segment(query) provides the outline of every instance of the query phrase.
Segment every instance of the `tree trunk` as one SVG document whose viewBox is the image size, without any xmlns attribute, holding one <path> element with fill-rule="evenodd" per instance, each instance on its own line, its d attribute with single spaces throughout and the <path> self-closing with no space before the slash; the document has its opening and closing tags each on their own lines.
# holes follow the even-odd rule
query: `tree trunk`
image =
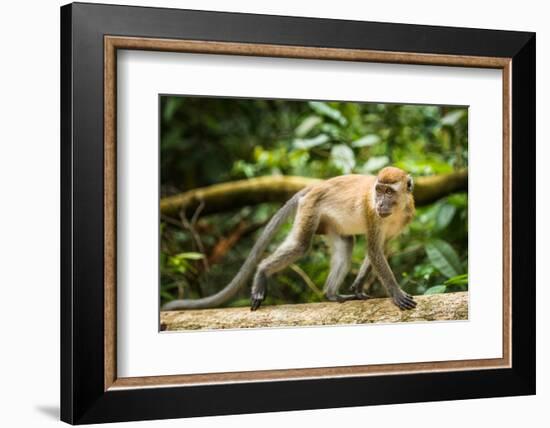
<svg viewBox="0 0 550 428">
<path fill-rule="evenodd" d="M 460 320 L 468 320 L 468 292 L 463 292 L 418 296 L 414 297 L 418 305 L 413 311 L 400 311 L 388 298 L 372 299 L 364 301 L 352 301 L 344 303 L 334 303 L 330 302 L 287 305 L 264 306 L 252 313 L 248 307 L 240 308 L 231 308 L 170 311 L 161 312 L 161 330 L 171 331 L 186 330 L 254 328 L 323 325 L 408 322 L 429 321 Z"/>
<path fill-rule="evenodd" d="M 176 216 L 181 209 L 185 209 L 186 215 L 192 215 L 199 207 L 201 214 L 219 213 L 265 202 L 275 202 L 282 203 L 286 201 L 294 194 L 306 186 L 320 180 L 312 178 L 293 176 L 266 176 L 223 183 L 195 189 L 176 195 L 161 199 L 160 207 L 162 215 Z M 425 177 L 418 177 L 415 181 L 414 193 L 416 205 L 425 205 L 456 191 L 466 191 L 468 183 L 467 170 L 452 173 Z"/>
</svg>

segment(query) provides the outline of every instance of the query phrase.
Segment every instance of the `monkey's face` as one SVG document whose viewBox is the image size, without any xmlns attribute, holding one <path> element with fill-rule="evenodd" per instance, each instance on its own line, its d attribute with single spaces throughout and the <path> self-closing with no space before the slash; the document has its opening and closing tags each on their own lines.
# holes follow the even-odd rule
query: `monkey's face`
<svg viewBox="0 0 550 428">
<path fill-rule="evenodd" d="M 375 195 L 375 205 L 376 211 L 379 216 L 383 218 L 390 216 L 398 204 L 399 200 L 399 190 L 397 188 L 400 183 L 392 184 L 387 184 L 378 182 L 375 187 L 376 194 Z"/>
<path fill-rule="evenodd" d="M 401 169 L 393 167 L 385 167 L 378 174 L 375 185 L 375 196 L 374 201 L 377 214 L 382 218 L 388 217 L 393 213 L 403 208 L 407 204 L 407 199 L 413 191 L 413 178 Z"/>
</svg>

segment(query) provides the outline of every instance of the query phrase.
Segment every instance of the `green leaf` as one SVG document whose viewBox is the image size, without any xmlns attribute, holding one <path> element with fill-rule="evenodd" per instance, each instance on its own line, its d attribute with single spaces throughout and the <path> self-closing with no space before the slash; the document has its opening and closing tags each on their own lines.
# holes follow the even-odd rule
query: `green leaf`
<svg viewBox="0 0 550 428">
<path fill-rule="evenodd" d="M 435 239 L 428 242 L 425 246 L 426 253 L 431 263 L 445 276 L 449 278 L 459 275 L 462 270 L 459 258 L 457 254 L 450 244 L 440 239 Z"/>
<path fill-rule="evenodd" d="M 166 103 L 164 109 L 164 120 L 167 121 L 171 121 L 181 102 L 181 99 L 177 97 L 169 97 L 166 101 Z"/>
<path fill-rule="evenodd" d="M 326 143 L 331 139 L 326 134 L 321 134 L 313 138 L 307 139 L 294 139 L 293 144 L 296 149 L 307 150 L 314 147 L 322 145 Z"/>
<path fill-rule="evenodd" d="M 305 118 L 295 130 L 295 135 L 299 137 L 303 137 L 309 133 L 315 126 L 322 122 L 322 119 L 318 116 L 312 115 Z"/>
<path fill-rule="evenodd" d="M 173 282 L 173 283 L 166 284 L 162 284 L 162 288 L 165 290 L 170 290 L 178 288 L 181 285 L 177 282 Z"/>
<path fill-rule="evenodd" d="M 443 283 L 446 285 L 467 285 L 468 283 L 468 273 L 464 274 L 458 275 L 448 279 Z"/>
<path fill-rule="evenodd" d="M 337 125 L 332 123 L 324 123 L 320 126 L 320 130 L 324 133 L 330 136 L 332 139 L 337 140 L 341 140 L 342 138 L 342 132 L 341 127 Z"/>
<path fill-rule="evenodd" d="M 448 162 L 429 157 L 429 154 L 426 154 L 426 157 L 422 159 L 403 159 L 395 162 L 395 166 L 396 166 L 416 175 L 427 175 L 447 173 L 453 172 L 453 166 Z"/>
<path fill-rule="evenodd" d="M 164 290 L 160 290 L 160 293 L 161 297 L 162 297 L 168 301 L 170 301 L 174 300 L 174 296 L 166 291 Z"/>
<path fill-rule="evenodd" d="M 356 148 L 369 147 L 374 145 L 380 142 L 381 138 L 377 135 L 373 134 L 369 134 L 356 140 L 351 143 L 352 147 Z"/>
<path fill-rule="evenodd" d="M 193 260 L 199 260 L 204 258 L 204 254 L 195 252 L 183 252 L 185 253 L 180 253 L 175 256 L 182 259 Z"/>
<path fill-rule="evenodd" d="M 447 203 L 451 204 L 458 208 L 462 208 L 467 207 L 468 203 L 468 200 L 467 193 L 456 193 L 447 197 Z"/>
<path fill-rule="evenodd" d="M 308 104 L 316 113 L 334 120 L 338 122 L 340 125 L 345 126 L 347 125 L 347 120 L 340 111 L 334 108 L 330 107 L 327 103 L 318 101 L 310 101 Z"/>
<path fill-rule="evenodd" d="M 333 164 L 345 174 L 350 173 L 355 166 L 356 162 L 354 153 L 352 149 L 347 146 L 342 144 L 339 144 L 332 147 L 331 153 L 331 157 Z"/>
<path fill-rule="evenodd" d="M 452 111 L 446 114 L 441 120 L 441 124 L 443 125 L 450 126 L 454 126 L 463 116 L 466 112 L 466 110 L 462 109 L 458 110 Z"/>
<path fill-rule="evenodd" d="M 449 204 L 444 204 L 439 207 L 436 219 L 436 229 L 441 230 L 445 229 L 451 222 L 456 212 L 456 206 Z"/>
<path fill-rule="evenodd" d="M 447 288 L 445 285 L 437 285 L 427 289 L 424 293 L 424 295 L 440 294 L 445 293 L 445 292 Z"/>
<path fill-rule="evenodd" d="M 389 164 L 390 160 L 388 156 L 373 156 L 375 157 L 370 157 L 366 163 L 364 164 L 362 168 L 361 167 L 362 172 L 369 173 L 377 171 L 382 168 L 388 164 Z"/>
</svg>

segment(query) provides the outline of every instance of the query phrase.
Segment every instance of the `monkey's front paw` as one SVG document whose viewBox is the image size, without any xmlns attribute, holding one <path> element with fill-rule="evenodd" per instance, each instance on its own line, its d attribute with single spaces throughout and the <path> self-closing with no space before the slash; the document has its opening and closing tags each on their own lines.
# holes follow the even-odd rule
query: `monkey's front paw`
<svg viewBox="0 0 550 428">
<path fill-rule="evenodd" d="M 410 295 L 409 295 L 405 293 L 402 293 L 395 295 L 392 300 L 393 300 L 394 304 L 400 308 L 402 310 L 408 310 L 413 309 L 415 308 L 417 304 Z"/>
</svg>

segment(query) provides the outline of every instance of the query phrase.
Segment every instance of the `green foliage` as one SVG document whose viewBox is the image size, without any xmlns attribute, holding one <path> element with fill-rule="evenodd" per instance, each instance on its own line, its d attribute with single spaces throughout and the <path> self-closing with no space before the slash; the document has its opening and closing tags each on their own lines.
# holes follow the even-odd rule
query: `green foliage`
<svg viewBox="0 0 550 428">
<path fill-rule="evenodd" d="M 456 207 L 451 204 L 442 204 L 439 209 L 437 215 L 436 222 L 436 226 L 437 230 L 443 230 L 449 225 L 453 218 L 456 212 Z"/>
<path fill-rule="evenodd" d="M 466 273 L 467 274 L 463 274 L 452 277 L 445 281 L 445 285 L 452 285 L 463 286 L 468 284 L 468 274 Z"/>
<path fill-rule="evenodd" d="M 354 153 L 352 149 L 346 145 L 342 144 L 337 144 L 332 147 L 331 152 L 331 160 L 334 166 L 343 174 L 347 174 L 351 173 L 356 163 L 355 157 Z"/>
<path fill-rule="evenodd" d="M 426 243 L 425 247 L 427 256 L 436 269 L 448 278 L 457 276 L 462 269 L 461 268 L 459 257 L 450 244 L 440 239 L 435 239 Z"/>
<path fill-rule="evenodd" d="M 337 123 L 342 126 L 346 126 L 348 123 L 348 121 L 341 111 L 336 108 L 331 107 L 328 103 L 315 101 L 312 101 L 308 103 L 311 108 L 317 113 L 330 119 L 331 119 Z"/>
<path fill-rule="evenodd" d="M 388 165 L 398 166 L 417 176 L 451 172 L 468 166 L 468 116 L 466 108 L 438 106 L 381 104 L 335 102 L 233 99 L 163 96 L 161 100 L 161 195 L 165 196 L 216 183 L 266 175 L 279 174 L 325 178 L 348 173 L 371 174 Z M 223 214 L 201 216 L 199 210 L 194 219 L 161 219 L 161 297 L 163 302 L 176 298 L 196 298 L 214 293 L 229 282 L 242 264 L 264 224 L 279 207 L 268 203 Z M 390 264 L 403 288 L 411 294 L 428 294 L 467 290 L 468 240 L 468 199 L 466 193 L 457 193 L 418 209 L 414 221 L 401 236 L 390 243 Z M 328 250 L 322 238 L 316 238 L 308 255 L 297 263 L 297 269 L 289 268 L 273 277 L 267 304 L 308 302 L 323 300 L 319 292 L 328 274 Z M 250 227 L 223 256 L 221 261 L 210 264 L 209 259 L 216 245 L 236 231 L 242 222 Z M 359 236 L 354 250 L 352 271 L 345 282 L 350 285 L 365 254 L 365 241 Z M 248 305 L 248 290 L 243 290 L 229 305 Z M 291 225 L 286 224 L 267 251 L 272 251 L 288 232 Z M 370 294 L 381 295 L 385 292 L 376 281 Z"/>
<path fill-rule="evenodd" d="M 196 269 L 190 264 L 189 260 L 196 260 L 203 259 L 204 255 L 200 253 L 188 252 L 186 253 L 181 253 L 171 256 L 167 257 L 167 268 L 171 270 L 176 273 L 184 274 L 188 271 L 196 272 Z"/>
</svg>

